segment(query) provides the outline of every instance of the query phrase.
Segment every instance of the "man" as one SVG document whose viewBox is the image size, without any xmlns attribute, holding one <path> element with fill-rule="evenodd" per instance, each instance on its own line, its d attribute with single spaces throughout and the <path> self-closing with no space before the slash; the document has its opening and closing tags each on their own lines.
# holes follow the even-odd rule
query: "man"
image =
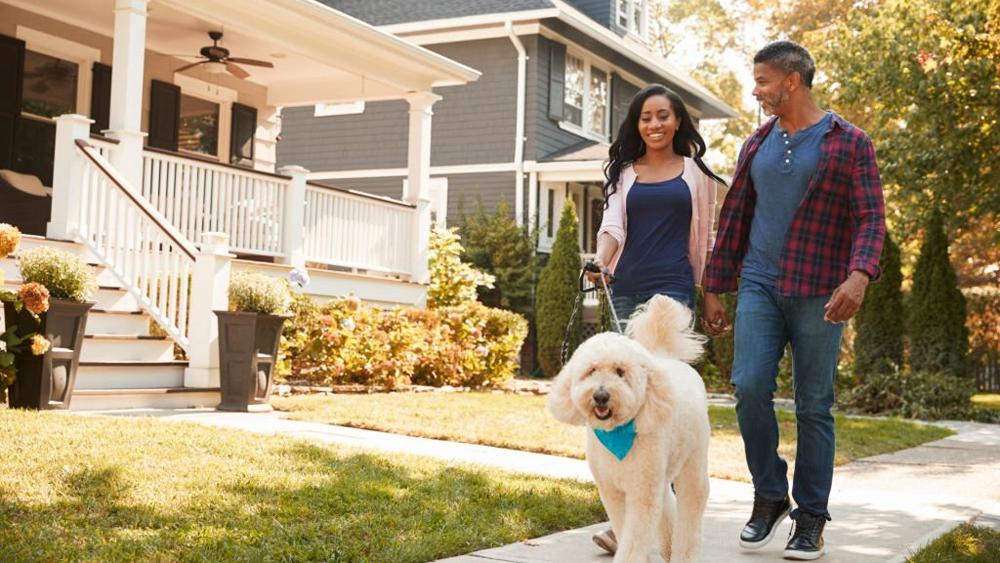
<svg viewBox="0 0 1000 563">
<path fill-rule="evenodd" d="M 831 488 L 834 457 L 834 380 L 843 325 L 860 308 L 868 282 L 879 276 L 878 264 L 884 237 L 884 203 L 873 146 L 867 135 L 834 113 L 819 109 L 810 92 L 816 64 L 805 48 L 786 40 L 769 44 L 754 56 L 755 98 L 772 118 L 745 140 L 731 186 L 722 208 L 718 238 L 705 276 L 704 327 L 711 336 L 725 333 L 730 327 L 718 294 L 738 290 L 732 380 L 737 400 L 736 413 L 755 490 L 753 513 L 739 536 L 743 549 L 760 549 L 771 540 L 779 524 L 790 512 L 795 524 L 783 554 L 788 559 L 809 560 L 823 556 L 823 527 L 830 518 L 827 504 Z M 778 428 L 773 402 L 779 360 L 789 342 L 792 350 L 798 441 L 792 495 L 796 505 L 794 512 L 788 497 L 787 463 L 777 454 Z"/>
</svg>

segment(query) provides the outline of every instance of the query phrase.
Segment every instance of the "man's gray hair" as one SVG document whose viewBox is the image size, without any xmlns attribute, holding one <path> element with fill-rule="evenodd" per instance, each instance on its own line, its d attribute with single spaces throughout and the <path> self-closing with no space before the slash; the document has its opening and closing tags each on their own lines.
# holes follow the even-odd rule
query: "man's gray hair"
<svg viewBox="0 0 1000 563">
<path fill-rule="evenodd" d="M 753 59 L 754 64 L 766 63 L 782 70 L 787 74 L 798 72 L 804 85 L 811 89 L 816 68 L 814 60 L 808 51 L 799 44 L 785 40 L 770 43 L 756 53 Z"/>
</svg>

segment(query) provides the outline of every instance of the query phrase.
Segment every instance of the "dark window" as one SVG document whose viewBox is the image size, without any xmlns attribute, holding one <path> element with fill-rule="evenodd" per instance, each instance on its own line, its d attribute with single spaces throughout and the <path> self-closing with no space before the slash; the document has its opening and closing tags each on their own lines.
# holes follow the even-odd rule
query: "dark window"
<svg viewBox="0 0 1000 563">
<path fill-rule="evenodd" d="M 548 194 L 547 224 L 547 237 L 552 238 L 553 236 L 554 229 L 553 222 L 554 224 L 555 190 L 550 189 L 547 190 Z"/>
<path fill-rule="evenodd" d="M 76 105 L 79 64 L 47 55 L 27 50 L 24 61 L 24 73 L 21 111 L 38 116 L 52 118 L 63 114 L 76 113 Z"/>
<path fill-rule="evenodd" d="M 178 149 L 214 156 L 218 156 L 219 122 L 219 104 L 181 93 L 179 126 L 178 130 Z"/>
</svg>

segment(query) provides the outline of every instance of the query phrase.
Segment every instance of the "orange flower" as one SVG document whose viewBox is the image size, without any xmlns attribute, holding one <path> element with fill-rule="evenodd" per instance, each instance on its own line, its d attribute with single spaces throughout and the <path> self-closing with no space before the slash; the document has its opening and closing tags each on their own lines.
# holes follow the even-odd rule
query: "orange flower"
<svg viewBox="0 0 1000 563">
<path fill-rule="evenodd" d="M 45 286 L 35 282 L 31 282 L 21 286 L 19 293 L 19 297 L 29 311 L 35 314 L 40 314 L 46 312 L 49 308 L 49 292 Z"/>
<path fill-rule="evenodd" d="M 14 226 L 4 223 L 0 223 L 0 259 L 4 258 L 16 250 L 19 244 L 21 237 L 20 231 Z"/>
</svg>

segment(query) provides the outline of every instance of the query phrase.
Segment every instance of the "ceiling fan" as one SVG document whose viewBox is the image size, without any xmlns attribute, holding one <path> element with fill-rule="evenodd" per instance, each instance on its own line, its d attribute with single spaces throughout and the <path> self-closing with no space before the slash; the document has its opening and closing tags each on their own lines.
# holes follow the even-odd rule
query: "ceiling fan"
<svg viewBox="0 0 1000 563">
<path fill-rule="evenodd" d="M 181 72 L 199 65 L 207 64 L 206 71 L 215 74 L 227 72 L 240 79 L 244 79 L 251 75 L 235 63 L 270 68 L 275 66 L 270 62 L 246 58 L 230 57 L 229 50 L 218 45 L 219 40 L 223 37 L 223 33 L 219 31 L 211 31 L 207 33 L 213 41 L 213 45 L 202 47 L 200 51 L 200 56 L 203 60 L 178 68 L 175 72 Z"/>
</svg>

